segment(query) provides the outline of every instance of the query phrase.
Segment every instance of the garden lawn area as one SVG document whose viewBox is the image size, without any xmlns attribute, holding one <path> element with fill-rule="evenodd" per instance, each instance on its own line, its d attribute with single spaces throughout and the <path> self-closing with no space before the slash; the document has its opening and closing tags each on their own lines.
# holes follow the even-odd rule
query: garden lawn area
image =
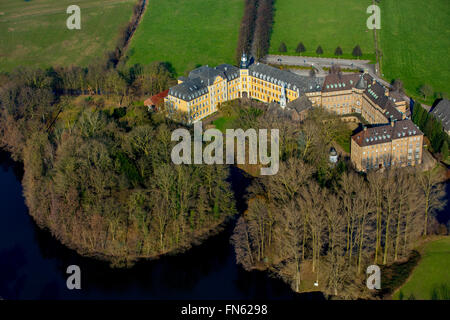
<svg viewBox="0 0 450 320">
<path fill-rule="evenodd" d="M 407 299 L 411 297 L 412 294 L 415 299 L 427 299 L 438 298 L 442 299 L 446 287 L 446 292 L 447 299 L 450 299 L 450 235 L 441 239 L 427 243 L 421 251 L 421 259 L 412 274 L 410 278 L 394 295 L 394 299 L 400 299 L 400 295 L 403 294 L 403 299 Z"/>
<path fill-rule="evenodd" d="M 129 57 L 128 64 L 132 65 L 138 63 L 147 64 L 153 61 L 169 62 L 175 70 L 177 75 L 182 75 L 200 65 L 208 65 L 213 66 L 224 63 L 236 64 L 234 60 L 240 24 L 244 9 L 244 0 L 229 0 L 225 1 L 209 0 L 164 0 L 160 1 L 150 1 L 146 12 L 140 25 L 133 38 L 127 53 Z"/>
<path fill-rule="evenodd" d="M 334 52 L 339 45 L 343 51 L 341 58 L 353 58 L 352 51 L 356 44 L 360 46 L 363 54 L 362 59 L 375 60 L 374 35 L 372 30 L 367 30 L 366 22 L 369 16 L 366 12 L 367 7 L 372 4 L 372 0 L 341 0 L 337 1 L 323 0 L 276 0 L 275 5 L 275 11 L 273 31 L 270 48 L 270 54 L 279 54 L 278 50 L 281 42 L 286 42 L 287 52 L 282 54 L 298 55 L 295 51 L 299 42 L 303 42 L 306 50 L 302 55 L 307 56 L 318 56 L 315 51 L 320 44 L 324 52 L 321 56 L 328 57 L 335 57 Z"/>
<path fill-rule="evenodd" d="M 18 66 L 48 67 L 58 65 L 78 65 L 85 66 L 92 62 L 95 57 L 104 58 L 106 51 L 114 49 L 118 38 L 120 29 L 124 27 L 132 17 L 133 7 L 138 0 L 79 0 L 72 2 L 57 0 L 34 0 L 26 1 L 22 0 L 10 1 L 0 1 L 0 71 L 9 71 Z M 70 15 L 66 13 L 67 7 L 72 4 L 77 4 L 81 10 L 81 30 L 69 30 L 66 25 L 66 21 Z"/>
<path fill-rule="evenodd" d="M 416 98 L 420 96 L 417 89 L 424 84 L 428 84 L 437 92 L 444 92 L 450 96 L 450 2 L 446 0 L 430 0 L 426 1 L 416 0 L 406 1 L 381 1 L 381 28 L 379 38 L 383 55 L 382 62 L 382 70 L 385 79 L 389 81 L 395 78 L 400 78 L 403 82 L 408 94 Z M 420 99 L 430 106 L 436 97 L 431 97 L 426 100 Z"/>
<path fill-rule="evenodd" d="M 334 139 L 336 143 L 340 145 L 343 149 L 345 152 L 350 153 L 351 145 L 351 137 L 353 134 L 353 130 L 357 128 L 357 125 L 353 123 L 343 123 L 342 129 L 337 133 Z"/>
<path fill-rule="evenodd" d="M 232 128 L 232 124 L 234 119 L 233 117 L 229 117 L 223 116 L 219 118 L 218 118 L 211 123 L 219 130 L 223 132 L 225 132 L 226 129 L 231 128 Z"/>
<path fill-rule="evenodd" d="M 343 148 L 345 152 L 350 153 L 351 139 L 352 131 L 350 130 L 346 131 L 348 132 L 343 132 L 335 138 L 336 142 Z"/>
</svg>

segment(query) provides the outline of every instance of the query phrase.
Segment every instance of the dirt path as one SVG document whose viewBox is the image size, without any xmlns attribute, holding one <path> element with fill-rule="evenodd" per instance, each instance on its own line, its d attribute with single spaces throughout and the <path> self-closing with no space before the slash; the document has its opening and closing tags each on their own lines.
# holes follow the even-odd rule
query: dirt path
<svg viewBox="0 0 450 320">
<path fill-rule="evenodd" d="M 122 54 L 120 58 L 121 59 L 123 58 L 124 54 L 128 49 L 130 43 L 142 19 L 145 14 L 146 10 L 147 9 L 149 0 L 143 0 L 143 3 L 140 11 L 139 16 L 137 20 L 133 26 L 131 33 L 126 41 L 126 43 L 122 51 Z"/>
</svg>

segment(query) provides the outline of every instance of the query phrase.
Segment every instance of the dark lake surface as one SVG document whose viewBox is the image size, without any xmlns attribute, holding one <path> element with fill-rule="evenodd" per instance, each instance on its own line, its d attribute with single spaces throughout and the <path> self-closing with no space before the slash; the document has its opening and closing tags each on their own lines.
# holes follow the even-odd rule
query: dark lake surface
<svg viewBox="0 0 450 320">
<path fill-rule="evenodd" d="M 450 222 L 450 182 L 447 182 L 445 186 L 445 194 L 447 202 L 445 207 L 436 214 L 436 218 L 438 222 L 444 224 L 448 225 Z"/>
<path fill-rule="evenodd" d="M 294 294 L 288 285 L 277 279 L 272 278 L 263 272 L 247 272 L 237 265 L 233 248 L 229 241 L 232 232 L 233 222 L 222 232 L 188 251 L 179 255 L 164 257 L 158 260 L 138 262 L 135 266 L 129 269 L 111 269 L 107 263 L 81 257 L 75 252 L 64 247 L 47 231 L 39 229 L 29 215 L 23 198 L 21 182 L 22 172 L 21 165 L 13 162 L 6 153 L 0 152 L 0 296 L 4 299 L 196 299 L 323 299 L 322 293 Z M 232 185 L 238 201 L 238 208 L 242 211 L 244 207 L 243 197 L 248 181 L 234 168 L 232 174 Z M 81 290 L 68 290 L 66 286 L 67 277 L 66 270 L 69 265 L 78 265 L 81 269 Z"/>
</svg>

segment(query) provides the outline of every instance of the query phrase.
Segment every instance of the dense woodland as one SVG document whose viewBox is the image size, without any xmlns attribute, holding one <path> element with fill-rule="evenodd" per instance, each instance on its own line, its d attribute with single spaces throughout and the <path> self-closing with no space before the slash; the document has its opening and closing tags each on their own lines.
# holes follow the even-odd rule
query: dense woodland
<svg viewBox="0 0 450 320">
<path fill-rule="evenodd" d="M 162 116 L 149 114 L 143 106 L 134 109 L 130 103 L 139 95 L 156 93 L 167 88 L 173 79 L 169 71 L 161 63 L 144 67 L 136 66 L 128 70 L 119 71 L 95 66 L 87 68 L 68 67 L 45 70 L 18 70 L 8 75 L 1 75 L 0 102 L 0 146 L 10 151 L 15 159 L 23 161 L 25 171 L 23 181 L 24 193 L 30 213 L 39 225 L 49 229 L 56 238 L 82 254 L 107 259 L 117 266 L 129 264 L 138 258 L 152 258 L 162 254 L 181 251 L 206 237 L 235 212 L 234 201 L 227 181 L 228 171 L 225 166 L 175 166 L 169 158 L 172 147 L 171 134 L 176 125 Z M 83 101 L 89 104 L 76 105 L 76 95 L 89 94 Z"/>
<path fill-rule="evenodd" d="M 225 166 L 175 166 L 170 159 L 171 133 L 178 125 L 161 114 L 149 114 L 143 106 L 134 107 L 132 102 L 142 96 L 163 91 L 175 81 L 167 65 L 156 63 L 145 67 L 137 65 L 129 69 L 111 69 L 106 66 L 54 68 L 48 70 L 22 69 L 1 76 L 0 101 L 0 146 L 10 151 L 15 159 L 23 162 L 25 171 L 23 183 L 26 202 L 35 221 L 65 244 L 83 254 L 109 260 L 116 266 L 128 265 L 139 258 L 153 258 L 162 254 L 180 252 L 208 236 L 236 212 L 233 196 L 227 181 L 228 171 Z M 367 296 L 364 283 L 366 266 L 373 263 L 386 265 L 407 259 L 419 237 L 440 231 L 432 213 L 444 205 L 443 191 L 436 171 L 421 172 L 415 169 L 395 169 L 363 175 L 355 173 L 344 160 L 331 167 L 328 161 L 328 152 L 334 138 L 346 126 L 337 117 L 320 109 L 313 109 L 301 124 L 259 102 L 244 99 L 227 102 L 221 106 L 221 112 L 233 120 L 232 127 L 246 129 L 251 128 L 280 129 L 280 171 L 276 175 L 255 178 L 249 190 L 247 211 L 238 219 L 232 239 L 239 263 L 247 269 L 266 269 L 290 284 L 295 291 L 310 290 L 310 281 L 317 281 L 319 290 L 336 296 L 349 298 Z"/>
<path fill-rule="evenodd" d="M 333 138 L 343 125 L 336 117 L 316 108 L 302 124 L 296 125 L 287 118 L 277 118 L 263 112 L 251 112 L 254 105 L 239 111 L 238 123 L 245 127 L 245 123 L 264 128 L 279 127 L 281 144 L 280 151 L 283 160 L 277 175 L 261 177 L 254 180 L 249 190 L 248 209 L 238 220 L 232 239 L 235 247 L 238 262 L 246 269 L 266 269 L 290 284 L 295 291 L 313 290 L 312 283 L 319 282 L 317 289 L 332 295 L 345 298 L 368 297 L 369 293 L 365 285 L 365 270 L 369 264 L 389 265 L 395 262 L 407 260 L 420 237 L 431 233 L 448 232 L 444 226 L 439 226 L 433 216 L 433 212 L 443 206 L 445 201 L 441 178 L 436 171 L 423 172 L 412 168 L 393 169 L 382 172 L 371 172 L 366 175 L 355 173 L 343 160 L 336 166 L 328 165 L 328 151 Z"/>
</svg>

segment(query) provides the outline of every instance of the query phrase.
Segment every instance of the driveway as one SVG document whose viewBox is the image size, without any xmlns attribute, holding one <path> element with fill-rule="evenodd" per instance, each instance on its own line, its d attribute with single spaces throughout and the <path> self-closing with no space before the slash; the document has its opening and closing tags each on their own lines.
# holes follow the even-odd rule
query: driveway
<svg viewBox="0 0 450 320">
<path fill-rule="evenodd" d="M 370 64 L 370 60 L 348 59 L 326 58 L 299 56 L 273 55 L 267 55 L 263 60 L 263 62 L 274 64 L 313 67 L 319 71 L 318 76 L 323 76 L 328 73 L 322 69 L 325 68 L 330 68 L 334 64 L 338 64 L 342 67 L 352 69 L 367 70 L 370 75 L 379 81 L 386 86 L 390 87 L 389 83 L 378 77 L 377 73 L 377 66 L 373 64 Z"/>
</svg>

